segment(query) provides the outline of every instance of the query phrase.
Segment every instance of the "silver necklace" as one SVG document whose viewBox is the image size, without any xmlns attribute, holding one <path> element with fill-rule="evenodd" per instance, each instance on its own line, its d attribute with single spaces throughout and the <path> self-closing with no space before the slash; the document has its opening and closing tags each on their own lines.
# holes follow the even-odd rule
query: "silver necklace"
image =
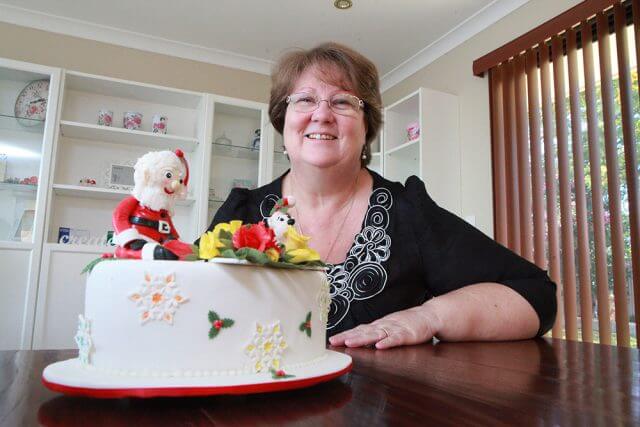
<svg viewBox="0 0 640 427">
<path fill-rule="evenodd" d="M 351 200 L 346 202 L 349 204 L 348 209 L 330 246 L 328 251 L 324 257 L 320 258 L 326 262 L 327 262 L 341 233 L 346 221 L 349 216 L 354 204 L 355 200 L 355 194 L 357 190 L 357 186 L 359 178 L 360 172 L 358 172 L 350 197 Z M 302 226 L 302 220 L 301 222 L 302 213 L 299 208 L 299 204 L 296 204 L 295 208 L 298 215 L 298 219 L 297 223 L 299 227 L 301 234 L 307 236 Z M 293 180 L 297 189 L 298 187 L 297 182 L 294 175 Z M 342 211 L 346 205 L 345 203 L 338 212 Z"/>
</svg>

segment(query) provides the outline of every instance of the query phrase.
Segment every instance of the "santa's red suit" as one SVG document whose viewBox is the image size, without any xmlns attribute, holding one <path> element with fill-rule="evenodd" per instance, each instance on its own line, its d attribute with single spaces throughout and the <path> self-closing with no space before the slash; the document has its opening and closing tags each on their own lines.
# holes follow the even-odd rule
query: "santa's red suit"
<svg viewBox="0 0 640 427">
<path fill-rule="evenodd" d="M 156 259 L 176 259 L 166 252 L 166 249 L 178 258 L 185 253 L 191 253 L 191 246 L 179 241 L 179 235 L 167 210 L 156 211 L 144 206 L 133 196 L 129 196 L 118 205 L 113 214 L 113 223 L 116 234 L 116 242 L 118 246 L 115 254 L 117 258 Z"/>
</svg>

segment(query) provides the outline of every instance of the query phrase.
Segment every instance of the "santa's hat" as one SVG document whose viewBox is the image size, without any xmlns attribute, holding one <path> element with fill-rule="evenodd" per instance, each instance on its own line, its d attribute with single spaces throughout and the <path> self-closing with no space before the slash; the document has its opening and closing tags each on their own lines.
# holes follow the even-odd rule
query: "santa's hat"
<svg viewBox="0 0 640 427">
<path fill-rule="evenodd" d="M 183 152 L 181 149 L 176 149 L 175 152 L 176 156 L 179 158 L 183 165 L 185 169 L 185 176 L 183 180 L 183 183 L 185 187 L 188 185 L 189 173 L 189 167 Z"/>
<path fill-rule="evenodd" d="M 272 209 L 270 213 L 270 216 L 274 214 L 275 212 L 280 211 L 286 214 L 289 208 L 293 208 L 295 204 L 295 198 L 292 196 L 287 196 L 277 200 L 276 203 Z"/>
</svg>

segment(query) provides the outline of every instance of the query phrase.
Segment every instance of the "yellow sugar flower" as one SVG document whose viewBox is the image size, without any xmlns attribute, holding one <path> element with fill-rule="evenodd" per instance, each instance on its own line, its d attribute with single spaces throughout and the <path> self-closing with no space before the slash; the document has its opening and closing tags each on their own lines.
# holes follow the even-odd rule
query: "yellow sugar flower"
<svg viewBox="0 0 640 427">
<path fill-rule="evenodd" d="M 296 249 L 285 252 L 287 256 L 290 257 L 289 262 L 296 264 L 302 263 L 304 262 L 319 261 L 321 260 L 319 254 L 314 250 L 310 248 L 303 248 L 299 249 Z"/>
<path fill-rule="evenodd" d="M 208 231 L 201 236 L 199 246 L 199 257 L 202 259 L 211 259 L 220 255 L 220 249 L 228 247 L 224 243 L 220 241 L 220 233 L 222 230 L 227 231 L 233 235 L 237 229 L 239 229 L 242 225 L 242 221 L 235 220 L 228 223 L 220 223 L 215 226 L 213 231 Z"/>
<path fill-rule="evenodd" d="M 311 238 L 298 233 L 294 226 L 289 225 L 287 229 L 285 236 L 286 237 L 285 244 L 285 249 L 287 253 L 292 250 L 301 249 L 305 249 L 308 247 L 308 243 Z"/>
<path fill-rule="evenodd" d="M 295 264 L 313 261 L 320 261 L 320 256 L 316 251 L 308 247 L 309 237 L 299 234 L 293 226 L 289 226 L 285 234 L 286 239 L 285 242 L 285 253 L 290 258 L 288 261 Z"/>
<path fill-rule="evenodd" d="M 219 250 L 216 248 L 214 234 L 213 232 L 206 232 L 201 236 L 199 244 L 199 258 L 204 259 L 212 259 L 220 254 Z"/>
<path fill-rule="evenodd" d="M 265 253 L 269 259 L 273 262 L 278 262 L 280 255 L 280 254 L 277 249 L 273 248 L 270 248 L 266 250 Z"/>
</svg>

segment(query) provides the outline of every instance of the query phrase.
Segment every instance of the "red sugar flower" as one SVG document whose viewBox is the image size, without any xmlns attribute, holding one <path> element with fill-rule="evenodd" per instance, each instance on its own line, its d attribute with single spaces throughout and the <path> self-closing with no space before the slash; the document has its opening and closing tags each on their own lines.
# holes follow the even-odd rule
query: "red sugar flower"
<svg viewBox="0 0 640 427">
<path fill-rule="evenodd" d="M 272 229 L 266 227 L 264 223 L 260 221 L 260 223 L 240 227 L 234 234 L 232 238 L 233 245 L 235 249 L 239 249 L 245 247 L 256 249 L 263 252 L 271 248 L 279 249 L 275 240 L 275 235 Z"/>
</svg>

